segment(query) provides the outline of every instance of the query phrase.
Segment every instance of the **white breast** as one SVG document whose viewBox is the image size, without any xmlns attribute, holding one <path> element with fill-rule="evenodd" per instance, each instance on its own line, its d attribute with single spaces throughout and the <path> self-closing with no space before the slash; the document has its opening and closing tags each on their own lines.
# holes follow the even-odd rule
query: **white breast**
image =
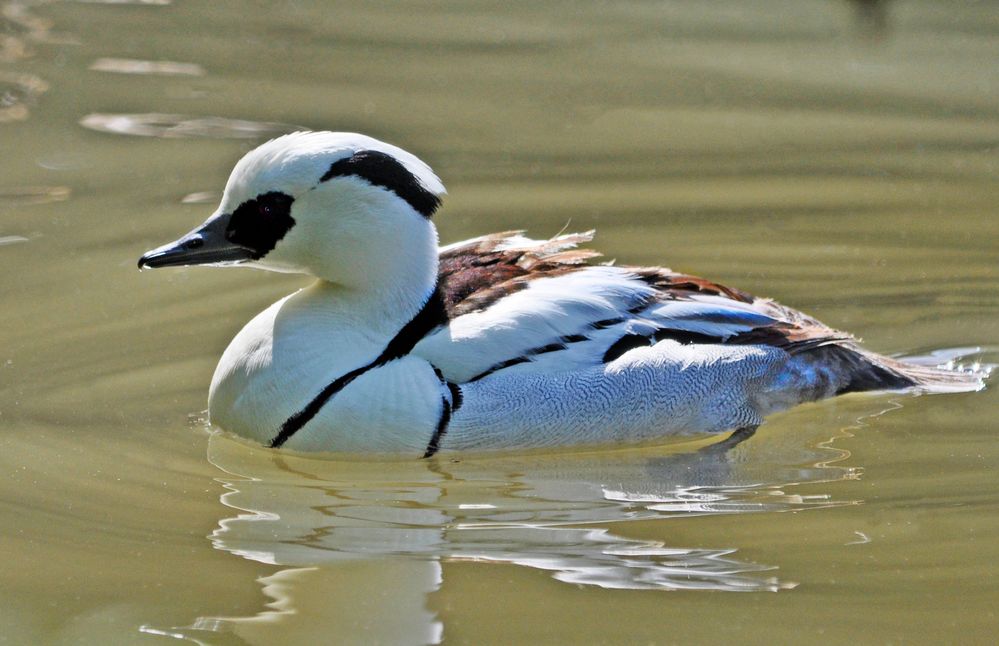
<svg viewBox="0 0 999 646">
<path fill-rule="evenodd" d="M 437 427 L 444 405 L 445 390 L 430 364 L 419 358 L 407 356 L 364 373 L 327 402 L 311 421 L 284 444 L 286 448 L 308 451 L 334 451 L 352 453 L 396 453 L 417 457 L 423 455 Z"/>
<path fill-rule="evenodd" d="M 268 445 L 285 421 L 302 409 L 335 379 L 375 360 L 397 330 L 395 324 L 371 320 L 357 322 L 364 314 L 348 304 L 338 308 L 328 286 L 317 284 L 278 301 L 252 319 L 229 344 L 216 369 L 209 394 L 209 412 L 212 423 Z M 346 450 L 328 436 L 346 424 L 351 426 L 352 450 L 383 450 L 354 445 L 372 423 L 383 423 L 394 414 L 409 422 L 414 435 L 410 441 L 426 445 L 439 415 L 426 412 L 440 410 L 440 381 L 425 360 L 413 358 L 376 369 L 353 382 L 323 407 L 319 416 L 286 444 L 291 449 L 309 443 L 312 450 Z M 313 445 L 311 440 L 321 426 L 330 444 Z M 417 432 L 424 420 L 433 417 L 428 433 Z"/>
</svg>

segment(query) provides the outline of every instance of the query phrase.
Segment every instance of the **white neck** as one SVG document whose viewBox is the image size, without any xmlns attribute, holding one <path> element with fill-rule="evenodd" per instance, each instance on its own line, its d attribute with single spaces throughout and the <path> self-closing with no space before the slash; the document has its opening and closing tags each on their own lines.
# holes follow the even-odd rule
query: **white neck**
<svg viewBox="0 0 999 646">
<path fill-rule="evenodd" d="M 364 327 L 401 327 L 419 312 L 436 284 L 438 265 L 438 236 L 434 225 L 395 194 L 356 178 L 346 177 L 329 181 L 297 199 L 291 214 L 299 221 L 274 251 L 259 262 L 259 266 L 280 271 L 304 271 L 320 280 L 312 291 L 316 298 L 326 299 L 344 322 Z M 336 204 L 336 217 L 329 216 L 326 211 L 331 201 Z"/>
<path fill-rule="evenodd" d="M 384 326 L 396 332 L 419 312 L 436 286 L 438 267 L 438 242 L 436 230 L 429 222 L 424 221 L 422 226 L 414 227 L 404 234 L 379 238 L 378 249 L 373 251 L 370 244 L 361 257 L 355 257 L 350 264 L 351 272 L 338 271 L 334 279 L 320 276 L 313 290 L 318 299 L 328 299 L 330 307 L 335 308 L 358 325 L 378 329 Z"/>
</svg>

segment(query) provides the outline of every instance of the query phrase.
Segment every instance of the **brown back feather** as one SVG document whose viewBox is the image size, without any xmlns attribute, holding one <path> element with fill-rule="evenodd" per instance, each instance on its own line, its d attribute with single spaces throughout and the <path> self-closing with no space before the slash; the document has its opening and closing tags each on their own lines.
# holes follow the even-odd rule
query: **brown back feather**
<svg viewBox="0 0 999 646">
<path fill-rule="evenodd" d="M 485 309 L 500 299 L 525 287 L 530 280 L 561 275 L 588 267 L 587 261 L 602 254 L 593 250 L 574 248 L 580 243 L 590 242 L 593 232 L 557 236 L 545 241 L 528 241 L 518 238 L 522 231 L 507 231 L 477 238 L 460 245 L 444 248 L 440 254 L 439 285 L 449 319 Z M 830 328 L 810 316 L 767 299 L 757 298 L 748 293 L 701 278 L 658 267 L 621 267 L 654 289 L 661 300 L 686 300 L 695 295 L 707 294 L 755 305 L 763 313 L 777 320 L 774 324 L 757 328 L 726 339 L 724 343 L 745 345 L 756 344 L 775 346 L 792 353 L 806 352 L 826 345 L 842 345 L 851 347 L 855 339 L 848 334 Z"/>
<path fill-rule="evenodd" d="M 599 251 L 574 249 L 577 243 L 591 241 L 593 232 L 564 235 L 531 244 L 519 244 L 517 237 L 523 232 L 509 231 L 477 238 L 465 244 L 444 248 L 439 257 L 438 283 L 449 318 L 484 309 L 498 300 L 525 287 L 529 279 L 556 276 L 583 268 L 588 259 L 600 256 Z"/>
</svg>

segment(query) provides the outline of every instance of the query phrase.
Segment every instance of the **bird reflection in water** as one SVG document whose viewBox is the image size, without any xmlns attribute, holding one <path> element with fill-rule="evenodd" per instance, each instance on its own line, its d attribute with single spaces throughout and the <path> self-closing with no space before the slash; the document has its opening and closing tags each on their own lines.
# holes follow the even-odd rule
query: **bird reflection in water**
<svg viewBox="0 0 999 646">
<path fill-rule="evenodd" d="M 464 562 L 517 565 L 548 573 L 558 581 L 607 589 L 656 590 L 779 591 L 795 585 L 776 576 L 777 566 L 743 560 L 721 536 L 709 546 L 673 546 L 667 541 L 629 538 L 622 523 L 704 515 L 787 511 L 852 504 L 822 495 L 807 496 L 786 491 L 800 484 L 855 478 L 857 470 L 837 464 L 849 453 L 829 447 L 829 431 L 766 433 L 766 439 L 740 445 L 739 440 L 682 450 L 663 448 L 582 454 L 480 457 L 418 461 L 362 462 L 317 459 L 258 448 L 220 434 L 210 438 L 209 460 L 224 473 L 222 503 L 237 513 L 222 519 L 210 538 L 216 549 L 283 569 L 261 580 L 270 608 L 251 617 L 201 617 L 191 627 L 164 629 L 145 627 L 144 631 L 198 641 L 208 632 L 236 643 L 266 643 L 273 639 L 307 638 L 352 626 L 379 641 L 395 643 L 436 643 L 443 637 L 443 620 L 428 608 L 428 596 L 446 586 L 448 564 Z"/>
</svg>

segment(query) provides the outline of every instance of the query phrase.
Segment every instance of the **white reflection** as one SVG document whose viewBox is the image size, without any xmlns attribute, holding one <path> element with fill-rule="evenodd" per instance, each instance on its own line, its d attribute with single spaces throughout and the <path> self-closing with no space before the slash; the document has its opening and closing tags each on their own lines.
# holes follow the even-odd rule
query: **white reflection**
<svg viewBox="0 0 999 646">
<path fill-rule="evenodd" d="M 22 186 L 20 187 L 0 188 L 0 206 L 26 206 L 58 202 L 68 200 L 71 194 L 70 188 L 65 186 Z"/>
<path fill-rule="evenodd" d="M 628 536 L 629 523 L 718 514 L 773 513 L 855 503 L 793 492 L 797 484 L 857 478 L 858 471 L 835 464 L 850 454 L 830 447 L 826 420 L 805 429 L 773 434 L 735 446 L 713 446 L 683 450 L 646 449 L 584 454 L 462 458 L 458 460 L 353 462 L 271 451 L 217 433 L 210 440 L 208 459 L 223 472 L 221 503 L 235 512 L 220 520 L 210 539 L 216 549 L 283 569 L 261 581 L 271 602 L 259 613 L 246 617 L 201 617 L 188 627 L 143 630 L 193 641 L 262 644 L 285 640 L 309 642 L 334 634 L 363 634 L 374 643 L 438 643 L 444 634 L 443 619 L 427 608 L 432 593 L 447 585 L 448 564 L 471 563 L 519 566 L 546 573 L 558 581 L 610 590 L 704 590 L 772 593 L 796 585 L 777 576 L 777 565 L 744 560 L 724 537 L 712 537 L 700 545 L 675 545 L 669 538 L 674 522 L 642 523 L 643 538 Z M 394 609 L 388 620 L 384 607 Z"/>
<path fill-rule="evenodd" d="M 39 77 L 28 74 L 4 72 L 0 71 L 0 123 L 24 120 L 29 116 L 31 108 L 42 94 L 48 90 L 48 83 Z"/>
<path fill-rule="evenodd" d="M 425 606 L 425 597 L 440 586 L 442 580 L 439 562 L 410 560 L 388 564 L 373 562 L 357 562 L 345 565 L 343 571 L 317 567 L 288 568 L 258 580 L 270 601 L 265 610 L 251 617 L 201 617 L 189 627 L 178 628 L 140 627 L 141 632 L 177 638 L 201 644 L 313 644 L 359 642 L 349 636 L 365 635 L 362 643 L 412 645 L 440 643 L 444 626 Z M 340 574 L 351 577 L 346 585 Z"/>
<path fill-rule="evenodd" d="M 608 588 L 661 589 L 775 590 L 781 585 L 772 578 L 756 574 L 773 568 L 734 560 L 732 547 L 667 547 L 665 543 L 634 540 L 593 525 L 693 515 L 795 510 L 835 504 L 826 497 L 789 494 L 777 485 L 761 482 L 756 465 L 737 462 L 738 448 L 730 452 L 703 450 L 656 457 L 642 451 L 591 455 L 490 458 L 451 462 L 355 463 L 277 454 L 217 435 L 211 439 L 209 459 L 227 474 L 222 502 L 240 513 L 222 520 L 211 538 L 217 548 L 266 564 L 302 566 L 379 557 L 424 558 L 514 563 L 549 571 L 559 580 Z M 794 468 L 793 476 L 810 480 L 853 477 L 853 470 L 828 466 L 821 468 Z"/>
<path fill-rule="evenodd" d="M 124 74 L 153 75 L 171 75 L 204 76 L 204 70 L 200 65 L 170 61 L 157 61 L 114 58 L 99 58 L 90 65 L 90 70 Z"/>
<path fill-rule="evenodd" d="M 460 549 L 452 552 L 448 559 L 514 564 L 551 572 L 554 578 L 567 583 L 596 586 L 604 589 L 667 590 L 775 591 L 794 584 L 781 583 L 774 577 L 762 577 L 757 574 L 776 569 L 772 566 L 743 562 L 728 557 L 735 549 L 707 549 L 667 547 L 662 542 L 633 540 L 614 535 L 605 529 L 579 529 L 540 526 L 480 531 L 477 537 L 473 534 L 465 541 L 464 552 Z"/>
<path fill-rule="evenodd" d="M 121 5 L 140 5 L 163 6 L 171 4 L 173 0 L 72 0 L 76 2 L 86 4 L 98 4 Z"/>
<path fill-rule="evenodd" d="M 250 139 L 289 133 L 303 128 L 295 125 L 273 122 L 260 122 L 211 116 L 201 117 L 176 114 L 154 113 L 130 114 L 93 113 L 83 117 L 79 122 L 83 127 L 100 132 L 138 136 L 168 138 L 221 138 Z"/>
<path fill-rule="evenodd" d="M 214 191 L 203 191 L 201 192 L 195 192 L 187 194 L 181 198 L 181 204 L 206 204 L 216 202 L 221 198 L 220 194 Z"/>
<path fill-rule="evenodd" d="M 28 58 L 35 54 L 34 45 L 40 43 L 49 43 L 58 42 L 58 38 L 53 40 L 51 32 L 51 20 L 34 15 L 30 5 L 34 3 L 8 1 L 0 4 L 0 61 L 13 62 Z"/>
</svg>

